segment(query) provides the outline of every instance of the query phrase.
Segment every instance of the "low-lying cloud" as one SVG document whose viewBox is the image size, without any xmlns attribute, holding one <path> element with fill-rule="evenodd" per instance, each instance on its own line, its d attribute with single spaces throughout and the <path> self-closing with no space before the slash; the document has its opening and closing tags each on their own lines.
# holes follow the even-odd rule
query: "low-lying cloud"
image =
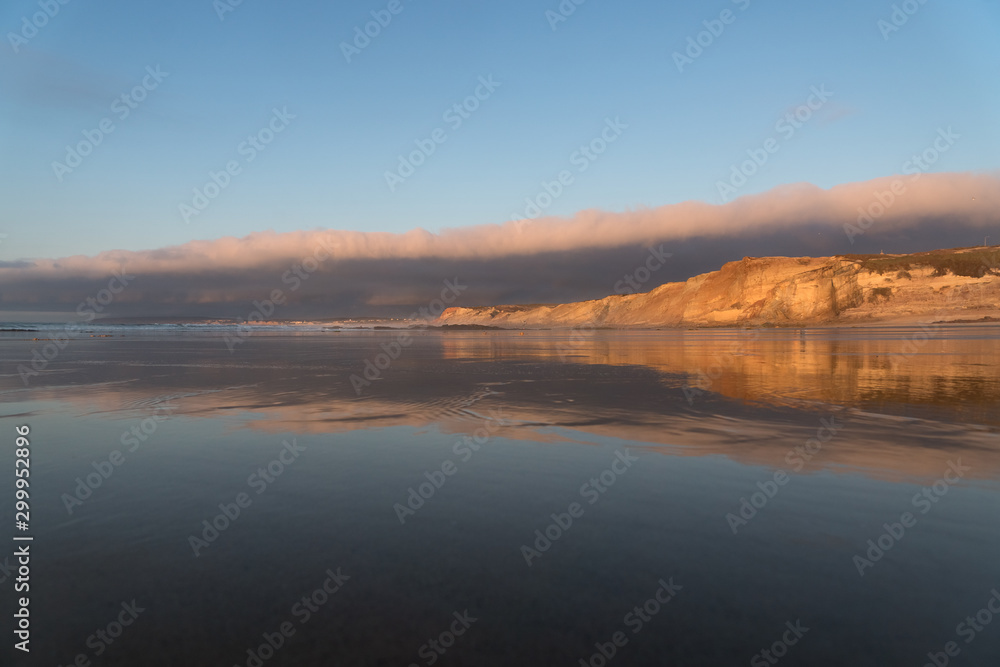
<svg viewBox="0 0 1000 667">
<path fill-rule="evenodd" d="M 282 318 L 326 318 L 356 316 L 403 316 L 426 304 L 440 292 L 444 280 L 457 278 L 468 287 L 458 305 L 559 302 L 602 297 L 615 292 L 615 284 L 643 262 L 650 247 L 663 246 L 673 257 L 642 286 L 644 290 L 718 268 L 723 263 L 747 256 L 909 252 L 980 244 L 987 233 L 1000 241 L 1000 172 L 889 177 L 823 189 L 807 184 L 788 185 L 721 205 L 693 202 L 623 212 L 583 211 L 570 218 L 550 218 L 449 229 L 435 235 L 419 228 L 403 234 L 322 230 L 282 233 L 262 232 L 147 251 L 108 251 L 96 255 L 0 263 L 0 310 L 73 312 L 81 301 L 98 294 L 122 270 L 135 278 L 101 311 L 101 315 L 245 317 L 253 300 L 265 299 L 276 289 L 288 300 L 275 315 Z"/>
</svg>

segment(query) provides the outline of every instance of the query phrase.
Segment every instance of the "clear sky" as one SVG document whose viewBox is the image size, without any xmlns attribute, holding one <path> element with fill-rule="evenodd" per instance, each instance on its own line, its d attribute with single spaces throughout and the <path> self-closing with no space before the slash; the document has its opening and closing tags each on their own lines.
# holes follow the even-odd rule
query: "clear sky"
<svg viewBox="0 0 1000 667">
<path fill-rule="evenodd" d="M 391 4 L 388 0 L 346 2 L 245 0 L 219 17 L 223 0 L 109 3 L 70 0 L 42 22 L 38 0 L 8 0 L 0 6 L 0 233 L 0 260 L 144 249 L 263 230 L 333 229 L 401 232 L 417 227 L 430 230 L 507 221 L 565 169 L 574 177 L 545 213 L 565 216 L 590 207 L 616 211 L 694 200 L 721 203 L 717 182 L 730 177 L 731 167 L 774 136 L 781 148 L 738 190 L 740 196 L 803 180 L 825 188 L 897 173 L 911 155 L 933 144 L 938 128 L 950 127 L 962 137 L 929 171 L 996 170 L 1000 153 L 999 92 L 1000 4 L 992 0 L 911 0 L 915 12 L 890 33 L 878 21 L 892 21 L 893 3 L 867 0 L 815 3 L 755 0 L 694 2 L 588 0 L 558 24 L 550 19 L 559 1 L 401 0 L 389 24 L 348 62 L 341 45 Z M 393 193 L 384 175 L 439 127 L 446 139 Z M 185 220 L 178 208 L 232 160 L 240 170 L 204 211 Z M 775 131 L 778 119 L 809 100 L 813 86 L 833 93 L 790 137 Z M 701 54 L 680 71 L 673 57 L 726 9 L 733 13 Z M 620 121 L 615 140 L 581 173 L 578 149 L 602 135 L 607 119 Z M 101 142 L 70 171 L 55 172 L 88 131 Z M 478 90 L 484 98 L 460 125 L 443 113 Z M 283 129 L 261 151 L 240 144 L 272 122 Z M 133 109 L 115 101 L 146 78 Z M 272 121 L 275 107 L 295 118 Z M 490 78 L 500 85 L 490 92 L 478 81 Z M 99 132 L 103 119 L 111 119 L 112 133 Z"/>
</svg>

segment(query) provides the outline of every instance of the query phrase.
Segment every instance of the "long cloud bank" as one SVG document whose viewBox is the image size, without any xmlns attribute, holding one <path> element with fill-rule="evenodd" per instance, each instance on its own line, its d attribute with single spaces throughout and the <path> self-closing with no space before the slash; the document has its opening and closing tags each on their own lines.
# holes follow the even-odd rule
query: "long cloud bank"
<svg viewBox="0 0 1000 667">
<path fill-rule="evenodd" d="M 555 302 L 601 297 L 621 290 L 621 279 L 642 265 L 651 247 L 673 254 L 663 267 L 648 275 L 640 272 L 642 290 L 718 268 L 722 263 L 746 256 L 902 252 L 975 245 L 992 232 L 1000 239 L 1000 172 L 889 177 L 823 189 L 807 184 L 788 185 L 719 206 L 696 201 L 619 213 L 589 210 L 568 218 L 551 218 L 449 229 L 437 234 L 418 229 L 403 234 L 318 230 L 283 233 L 266 232 L 145 251 L 108 251 L 97 255 L 0 263 L 0 308 L 4 311 L 73 311 L 80 302 L 106 288 L 111 277 L 125 271 L 127 286 L 119 278 L 113 300 L 100 310 L 102 315 L 244 317 L 253 303 L 280 289 L 285 302 L 275 316 L 287 318 L 404 315 L 439 295 L 445 280 L 457 278 L 464 285 L 460 305 Z"/>
</svg>

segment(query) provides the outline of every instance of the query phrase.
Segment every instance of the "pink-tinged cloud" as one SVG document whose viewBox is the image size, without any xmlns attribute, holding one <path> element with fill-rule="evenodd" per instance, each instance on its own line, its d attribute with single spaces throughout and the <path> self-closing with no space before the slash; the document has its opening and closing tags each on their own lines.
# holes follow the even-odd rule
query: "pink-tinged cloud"
<svg viewBox="0 0 1000 667">
<path fill-rule="evenodd" d="M 855 252 L 904 252 L 974 244 L 993 229 L 1000 241 L 1000 172 L 887 177 L 823 189 L 807 184 L 788 185 L 721 205 L 692 202 L 623 212 L 583 211 L 570 218 L 549 218 L 447 229 L 436 235 L 419 228 L 402 234 L 324 230 L 277 233 L 268 231 L 147 251 L 107 251 L 97 255 L 0 263 L 0 308 L 7 310 L 72 307 L 122 269 L 137 277 L 109 309 L 110 313 L 212 313 L 213 307 L 248 302 L 279 288 L 289 297 L 288 316 L 359 314 L 425 304 L 446 278 L 459 277 L 470 286 L 464 305 L 502 301 L 563 301 L 607 295 L 623 272 L 633 267 L 644 247 L 666 243 L 675 259 L 649 286 L 717 268 L 722 262 L 748 255 L 828 255 Z M 293 290 L 288 273 L 310 256 L 320 258 L 319 267 Z M 859 209 L 874 212 L 873 221 L 858 225 Z"/>
</svg>

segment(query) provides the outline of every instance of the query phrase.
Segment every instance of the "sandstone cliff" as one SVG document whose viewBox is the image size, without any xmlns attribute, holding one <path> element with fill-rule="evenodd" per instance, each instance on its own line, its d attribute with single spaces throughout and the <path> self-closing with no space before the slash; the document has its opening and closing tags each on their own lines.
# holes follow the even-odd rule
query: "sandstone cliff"
<svg viewBox="0 0 1000 667">
<path fill-rule="evenodd" d="M 909 323 L 1000 318 L 1000 246 L 946 250 L 907 255 L 846 255 L 820 258 L 750 257 L 726 264 L 719 270 L 693 277 L 684 282 L 664 284 L 647 293 L 609 296 L 603 299 L 558 305 L 502 306 L 446 309 L 435 323 L 441 325 L 484 325 L 508 328 L 555 328 L 588 327 L 631 328 L 725 326 L 799 326 L 862 323 Z"/>
</svg>

